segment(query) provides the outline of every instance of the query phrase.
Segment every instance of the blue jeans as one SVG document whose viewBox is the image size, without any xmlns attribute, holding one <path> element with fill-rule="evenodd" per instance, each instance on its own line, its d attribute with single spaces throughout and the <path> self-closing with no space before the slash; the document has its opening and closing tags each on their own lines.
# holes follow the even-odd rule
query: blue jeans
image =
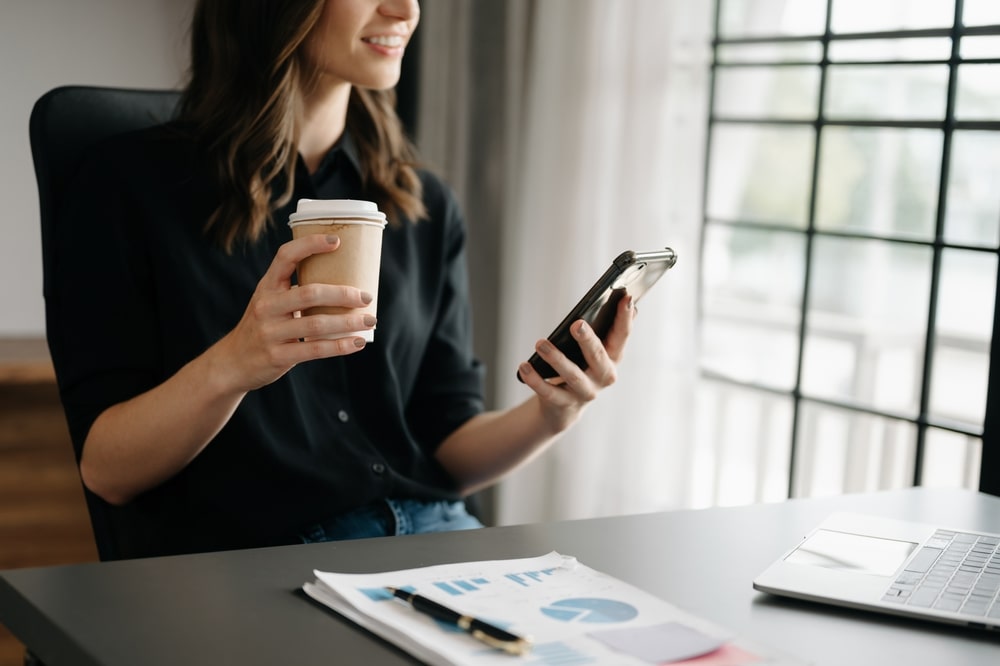
<svg viewBox="0 0 1000 666">
<path fill-rule="evenodd" d="M 462 501 L 424 501 L 408 499 L 401 500 L 387 499 L 345 513 L 323 522 L 312 525 L 297 535 L 303 543 L 310 543 L 341 540 L 471 529 L 483 527 L 480 521 L 468 513 Z"/>
</svg>

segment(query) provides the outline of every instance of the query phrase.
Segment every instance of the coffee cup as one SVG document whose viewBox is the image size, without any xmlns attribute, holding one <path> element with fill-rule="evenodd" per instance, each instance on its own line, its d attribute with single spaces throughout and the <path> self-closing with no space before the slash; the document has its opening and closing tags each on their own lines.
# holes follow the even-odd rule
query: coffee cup
<svg viewBox="0 0 1000 666">
<path fill-rule="evenodd" d="M 351 313 L 376 315 L 383 230 L 387 219 L 374 202 L 348 199 L 332 200 L 299 199 L 295 213 L 288 218 L 294 239 L 313 234 L 336 235 L 340 240 L 340 246 L 335 251 L 312 255 L 301 261 L 297 267 L 298 284 L 303 285 L 317 283 L 353 286 L 372 295 L 373 301 L 363 308 L 321 307 L 310 308 L 302 315 Z M 361 337 L 370 343 L 374 338 L 374 330 L 368 330 L 335 334 L 323 337 L 330 339 L 345 337 Z"/>
</svg>

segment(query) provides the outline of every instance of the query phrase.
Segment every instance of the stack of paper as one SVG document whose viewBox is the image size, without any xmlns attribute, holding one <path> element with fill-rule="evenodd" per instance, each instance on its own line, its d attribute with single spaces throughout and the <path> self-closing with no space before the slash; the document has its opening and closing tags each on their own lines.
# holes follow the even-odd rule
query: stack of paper
<svg viewBox="0 0 1000 666">
<path fill-rule="evenodd" d="M 581 664 L 641 664 L 690 663 L 702 666 L 735 666 L 739 664 L 798 664 L 734 636 L 641 590 L 579 563 L 576 559 L 553 552 L 537 558 L 470 562 L 371 574 L 345 574 L 315 571 L 316 580 L 303 586 L 306 594 L 430 664 L 444 665 Z M 401 588 L 424 596 L 451 608 L 532 640 L 532 650 L 524 657 L 515 657 L 485 645 L 455 627 L 433 619 L 389 595 L 386 586 Z"/>
</svg>

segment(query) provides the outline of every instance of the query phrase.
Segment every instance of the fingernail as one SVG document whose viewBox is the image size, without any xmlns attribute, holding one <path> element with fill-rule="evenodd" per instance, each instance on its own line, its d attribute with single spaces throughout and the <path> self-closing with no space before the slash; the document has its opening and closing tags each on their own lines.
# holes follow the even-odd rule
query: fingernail
<svg viewBox="0 0 1000 666">
<path fill-rule="evenodd" d="M 326 235 L 326 240 L 328 244 L 333 245 L 338 244 L 340 240 L 338 235 Z"/>
<path fill-rule="evenodd" d="M 542 353 L 552 353 L 553 349 L 552 345 L 547 341 L 543 341 L 538 344 L 538 351 Z"/>
<path fill-rule="evenodd" d="M 362 291 L 360 295 L 361 299 L 364 304 L 370 304 L 374 299 L 373 295 L 368 292 Z"/>
<path fill-rule="evenodd" d="M 365 315 L 363 321 L 365 326 L 374 327 L 377 321 L 375 317 L 371 315 Z"/>
<path fill-rule="evenodd" d="M 532 374 L 532 366 L 528 363 L 524 362 L 519 365 L 519 372 L 522 377 L 526 377 Z"/>
<path fill-rule="evenodd" d="M 633 296 L 629 295 L 626 300 L 626 309 L 630 310 L 633 306 Z"/>
<path fill-rule="evenodd" d="M 584 332 L 586 328 L 587 324 L 585 321 L 580 321 L 578 325 L 575 327 L 576 333 L 581 336 Z"/>
<path fill-rule="evenodd" d="M 354 345 L 358 348 L 362 348 L 366 345 L 366 341 L 362 338 L 358 337 L 359 338 L 354 338 Z"/>
</svg>

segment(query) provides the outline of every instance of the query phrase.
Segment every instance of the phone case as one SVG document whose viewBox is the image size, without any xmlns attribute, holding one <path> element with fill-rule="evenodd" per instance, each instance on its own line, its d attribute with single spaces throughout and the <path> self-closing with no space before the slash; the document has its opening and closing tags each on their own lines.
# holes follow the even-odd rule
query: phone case
<svg viewBox="0 0 1000 666">
<path fill-rule="evenodd" d="M 676 261 L 676 253 L 670 248 L 646 252 L 625 251 L 614 260 L 611 265 L 548 337 L 549 341 L 584 370 L 587 366 L 582 351 L 570 332 L 570 324 L 581 319 L 586 320 L 602 340 L 606 337 L 614 321 L 618 303 L 626 293 L 632 294 L 635 303 L 643 296 Z M 544 379 L 557 376 L 555 370 L 535 353 L 529 359 L 530 364 Z M 523 381 L 518 373 L 518 379 Z"/>
</svg>

